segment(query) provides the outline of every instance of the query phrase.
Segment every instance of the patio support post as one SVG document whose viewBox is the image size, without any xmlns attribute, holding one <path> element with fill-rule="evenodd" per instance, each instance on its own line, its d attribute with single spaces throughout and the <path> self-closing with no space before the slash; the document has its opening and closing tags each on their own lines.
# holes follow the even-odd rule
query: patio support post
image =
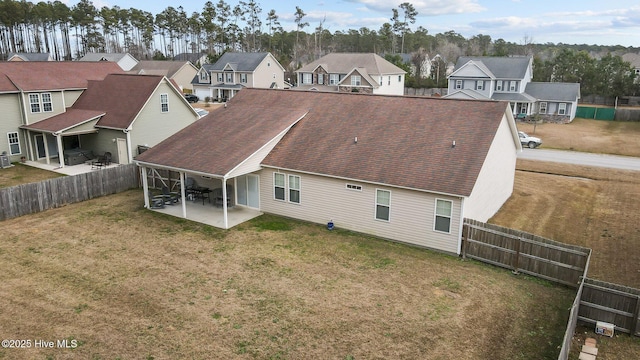
<svg viewBox="0 0 640 360">
<path fill-rule="evenodd" d="M 140 168 L 141 174 L 141 176 L 143 184 L 144 200 L 145 208 L 150 209 L 148 185 L 147 171 L 146 167 L 142 167 Z"/>
<path fill-rule="evenodd" d="M 223 176 L 222 183 L 222 189 L 223 197 L 222 202 L 223 206 L 223 210 L 224 228 L 227 229 L 229 228 L 228 223 L 228 217 L 227 210 L 228 212 L 227 203 L 227 196 L 228 198 L 227 189 L 226 183 L 228 178 L 224 177 Z"/>
<path fill-rule="evenodd" d="M 28 155 L 29 160 L 36 161 L 37 161 L 37 156 L 35 152 L 34 145 L 32 139 L 32 135 L 31 131 L 27 130 L 26 131 L 26 135 L 28 146 L 27 157 Z"/>
<path fill-rule="evenodd" d="M 47 134 L 45 133 L 43 133 L 43 143 L 45 152 L 46 162 L 47 165 L 50 165 L 50 157 L 48 143 L 47 138 Z"/>
<path fill-rule="evenodd" d="M 185 179 L 185 175 L 184 171 L 179 173 L 180 177 L 180 185 L 181 197 L 181 201 L 183 216 L 186 220 L 187 217 L 186 208 L 186 200 Z"/>
<path fill-rule="evenodd" d="M 65 166 L 64 161 L 64 157 L 62 141 L 62 136 L 59 134 L 54 134 L 56 133 L 52 134 L 56 137 L 57 143 L 58 152 L 60 168 L 64 168 Z"/>
</svg>

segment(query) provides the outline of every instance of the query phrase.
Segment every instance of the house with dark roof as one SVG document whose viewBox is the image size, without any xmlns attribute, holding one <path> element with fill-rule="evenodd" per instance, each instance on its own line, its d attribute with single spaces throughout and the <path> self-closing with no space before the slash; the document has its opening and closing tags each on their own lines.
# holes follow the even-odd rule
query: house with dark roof
<svg viewBox="0 0 640 360">
<path fill-rule="evenodd" d="M 53 57 L 48 53 L 9 53 L 7 61 L 54 61 Z"/>
<path fill-rule="evenodd" d="M 144 60 L 139 62 L 128 72 L 132 74 L 147 75 L 162 75 L 175 82 L 183 92 L 186 90 L 193 91 L 192 84 L 191 82 L 198 72 L 198 68 L 188 61 L 168 61 Z"/>
<path fill-rule="evenodd" d="M 373 53 L 331 53 L 296 70 L 297 84 L 295 89 L 337 92 L 356 92 L 373 94 L 404 95 L 404 81 L 406 72 L 378 55 Z"/>
<path fill-rule="evenodd" d="M 38 160 L 43 159 L 48 164 L 57 160 L 60 167 L 68 166 L 86 162 L 101 154 L 109 153 L 113 163 L 128 164 L 143 149 L 153 146 L 195 121 L 199 116 L 169 79 L 161 75 L 108 74 L 101 80 L 89 80 L 87 88 L 69 108 L 65 111 L 38 121 L 20 126 L 26 137 L 31 156 Z"/>
<path fill-rule="evenodd" d="M 284 74 L 285 70 L 272 54 L 265 52 L 256 53 L 236 52 L 226 52 L 213 64 L 206 64 L 202 66 L 192 81 L 194 94 L 201 99 L 209 98 L 219 102 L 224 102 L 232 98 L 241 90 L 245 88 L 256 88 L 279 89 L 285 88 Z"/>
<path fill-rule="evenodd" d="M 51 136 L 45 138 L 51 146 L 50 150 L 44 147 L 45 136 L 28 137 L 26 131 L 20 129 L 21 126 L 29 125 L 62 113 L 72 106 L 80 96 L 87 88 L 90 81 L 104 79 L 108 74 L 124 72 L 117 64 L 108 62 L 89 63 L 75 62 L 46 62 L 21 61 L 17 62 L 0 62 L 0 108 L 2 112 L 0 119 L 0 133 L 6 139 L 0 143 L 0 153 L 6 151 L 12 162 L 18 161 L 23 158 L 36 161 L 41 158 L 44 162 L 45 156 L 39 156 L 48 150 L 50 155 L 57 154 L 55 137 Z M 29 151 L 37 147 L 39 151 Z"/>
<path fill-rule="evenodd" d="M 338 227 L 454 254 L 460 254 L 463 218 L 487 221 L 512 194 L 517 152 L 521 150 L 514 119 L 506 102 L 480 101 L 285 90 L 245 89 L 226 104 L 138 156 L 134 161 L 146 172 L 150 169 L 169 170 L 179 174 L 180 180 L 175 189 L 185 199 L 191 199 L 194 184 L 215 196 L 207 201 L 184 201 L 179 205 L 156 210 L 227 229 L 264 212 L 322 224 L 331 222 Z M 143 181 L 146 193 L 149 183 L 145 177 Z M 145 197 L 145 206 L 150 207 L 149 199 Z"/>
<path fill-rule="evenodd" d="M 533 60 L 532 56 L 510 57 L 472 57 L 464 56 L 459 58 L 453 71 L 448 77 L 449 83 L 446 98 L 467 99 L 497 100 L 510 102 L 513 114 L 518 118 L 523 118 L 536 114 L 544 120 L 558 122 L 569 122 L 574 119 L 580 97 L 580 83 L 532 82 L 533 74 Z"/>
<path fill-rule="evenodd" d="M 104 61 L 117 63 L 124 71 L 130 71 L 139 61 L 129 53 L 88 53 L 78 60 L 80 61 L 89 62 L 95 62 Z"/>
<path fill-rule="evenodd" d="M 203 52 L 200 52 L 196 53 L 181 53 L 177 55 L 176 55 L 171 59 L 174 61 L 188 61 L 195 65 L 196 66 L 201 66 L 207 63 L 208 63 L 208 54 Z"/>
</svg>

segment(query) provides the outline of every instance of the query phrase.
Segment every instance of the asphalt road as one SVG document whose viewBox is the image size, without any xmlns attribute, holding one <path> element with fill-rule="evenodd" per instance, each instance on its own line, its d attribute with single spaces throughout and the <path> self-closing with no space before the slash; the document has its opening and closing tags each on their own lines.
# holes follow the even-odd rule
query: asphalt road
<svg viewBox="0 0 640 360">
<path fill-rule="evenodd" d="M 571 151 L 544 149 L 531 149 L 525 148 L 522 153 L 518 154 L 518 158 L 523 159 L 557 162 L 588 166 L 606 167 L 611 168 L 629 170 L 636 170 L 640 171 L 640 158 L 633 157 L 609 155 L 588 153 Z"/>
</svg>

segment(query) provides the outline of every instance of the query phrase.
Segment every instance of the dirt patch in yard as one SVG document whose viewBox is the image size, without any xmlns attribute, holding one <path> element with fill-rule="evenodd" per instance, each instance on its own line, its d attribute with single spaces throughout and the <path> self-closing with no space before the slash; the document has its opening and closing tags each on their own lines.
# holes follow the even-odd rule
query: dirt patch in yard
<svg viewBox="0 0 640 360">
<path fill-rule="evenodd" d="M 228 232 L 141 209 L 141 191 L 131 191 L 3 222 L 4 235 L 0 245 L 0 270 L 4 280 L 0 285 L 2 336 L 15 339 L 76 340 L 79 345 L 74 349 L 0 349 L 0 358 L 22 359 L 43 358 L 146 358 L 165 359 L 188 358 L 291 358 L 376 359 L 389 358 L 468 359 L 556 359 L 574 291 L 485 265 L 341 230 L 329 231 L 323 226 L 263 215 Z"/>
</svg>

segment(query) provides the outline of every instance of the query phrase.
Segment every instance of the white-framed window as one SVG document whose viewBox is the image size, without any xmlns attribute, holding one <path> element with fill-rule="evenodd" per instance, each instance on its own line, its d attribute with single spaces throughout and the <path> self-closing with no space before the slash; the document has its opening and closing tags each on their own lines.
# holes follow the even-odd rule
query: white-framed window
<svg viewBox="0 0 640 360">
<path fill-rule="evenodd" d="M 362 191 L 362 187 L 361 185 L 349 184 L 347 182 L 346 186 L 346 189 L 351 190 L 358 191 Z"/>
<path fill-rule="evenodd" d="M 566 115 L 566 110 L 567 104 L 565 103 L 559 103 L 558 108 L 558 115 Z"/>
<path fill-rule="evenodd" d="M 434 226 L 434 230 L 447 233 L 450 233 L 451 229 L 452 207 L 452 202 L 447 200 L 437 199 L 436 200 L 435 217 Z"/>
<path fill-rule="evenodd" d="M 168 94 L 160 94 L 161 106 L 161 111 L 162 113 L 166 113 L 169 112 L 169 105 Z"/>
<path fill-rule="evenodd" d="M 388 85 L 392 84 L 391 83 L 391 76 L 388 76 Z"/>
<path fill-rule="evenodd" d="M 323 85 L 324 83 L 324 74 L 319 73 L 317 76 L 318 78 L 318 84 Z"/>
<path fill-rule="evenodd" d="M 339 74 L 330 74 L 329 77 L 329 84 L 332 85 L 336 85 L 338 84 L 340 80 L 339 79 Z"/>
<path fill-rule="evenodd" d="M 240 76 L 240 82 L 243 83 L 247 83 L 247 74 L 245 73 L 241 73 Z"/>
<path fill-rule="evenodd" d="M 402 75 L 398 75 L 398 82 L 402 82 Z"/>
<path fill-rule="evenodd" d="M 226 73 L 226 83 L 234 83 L 233 77 L 233 73 Z"/>
<path fill-rule="evenodd" d="M 482 80 L 477 80 L 476 83 L 476 90 L 484 90 L 484 81 Z"/>
<path fill-rule="evenodd" d="M 296 203 L 300 204 L 300 176 L 293 175 L 289 175 L 288 178 L 288 184 L 289 202 Z"/>
<path fill-rule="evenodd" d="M 223 82 L 224 77 L 223 73 L 217 73 L 217 81 L 221 83 Z"/>
<path fill-rule="evenodd" d="M 311 73 L 303 73 L 303 78 L 302 80 L 303 84 L 312 84 L 313 74 Z"/>
<path fill-rule="evenodd" d="M 462 89 L 463 83 L 463 81 L 461 80 L 456 80 L 455 85 L 455 89 Z"/>
<path fill-rule="evenodd" d="M 503 89 L 503 81 L 497 81 L 496 84 L 496 91 L 502 91 Z"/>
<path fill-rule="evenodd" d="M 509 90 L 511 92 L 516 92 L 517 90 L 517 82 L 515 81 L 510 81 Z"/>
<path fill-rule="evenodd" d="M 31 113 L 37 113 L 41 112 L 41 110 L 40 99 L 39 94 L 29 94 L 29 101 L 30 105 Z"/>
<path fill-rule="evenodd" d="M 9 147 L 10 149 L 10 155 L 16 155 L 21 153 L 20 144 L 19 139 L 18 132 L 11 132 L 7 133 Z"/>
<path fill-rule="evenodd" d="M 390 191 L 378 189 L 376 189 L 376 199 L 375 203 L 376 205 L 375 215 L 375 219 L 379 220 L 390 221 Z"/>
<path fill-rule="evenodd" d="M 546 114 L 547 112 L 547 102 L 540 102 L 539 111 L 540 114 Z"/>
<path fill-rule="evenodd" d="M 357 75 L 352 75 L 351 78 L 351 85 L 354 86 L 360 86 L 361 84 L 361 76 Z"/>
<path fill-rule="evenodd" d="M 200 72 L 200 80 L 203 81 L 207 81 L 208 79 L 207 72 L 203 70 L 203 71 Z"/>
<path fill-rule="evenodd" d="M 42 108 L 44 112 L 52 112 L 53 110 L 53 105 L 51 93 L 43 93 L 41 94 Z"/>
<path fill-rule="evenodd" d="M 285 199 L 285 174 L 281 173 L 274 173 L 274 199 L 284 201 Z"/>
</svg>

